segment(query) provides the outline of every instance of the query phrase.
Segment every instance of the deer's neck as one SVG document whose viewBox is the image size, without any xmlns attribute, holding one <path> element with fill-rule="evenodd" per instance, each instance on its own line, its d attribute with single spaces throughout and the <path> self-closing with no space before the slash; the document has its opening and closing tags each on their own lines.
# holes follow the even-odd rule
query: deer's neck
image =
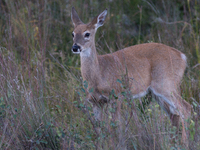
<svg viewBox="0 0 200 150">
<path fill-rule="evenodd" d="M 85 80 L 90 84 L 88 85 L 94 86 L 99 79 L 101 73 L 100 72 L 98 59 L 96 49 L 96 48 L 94 45 L 92 46 L 88 49 L 82 52 L 81 53 L 81 73 L 84 80 Z"/>
</svg>

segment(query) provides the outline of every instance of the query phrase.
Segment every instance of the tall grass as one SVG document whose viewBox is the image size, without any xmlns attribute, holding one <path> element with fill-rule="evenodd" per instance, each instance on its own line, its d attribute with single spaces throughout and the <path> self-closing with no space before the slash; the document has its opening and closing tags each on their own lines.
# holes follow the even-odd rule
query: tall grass
<svg viewBox="0 0 200 150">
<path fill-rule="evenodd" d="M 200 130 L 199 123 L 200 112 L 199 108 L 200 102 L 200 41 L 199 37 L 200 11 L 200 4 L 198 0 L 177 1 L 135 0 L 131 1 L 111 0 L 93 1 L 53 0 L 47 1 L 31 0 L 27 1 L 23 0 L 0 0 L 0 7 L 0 117 L 0 149 L 7 149 L 114 149 L 112 148 L 120 149 L 117 138 L 118 122 L 114 122 L 110 121 L 101 123 L 102 131 L 99 136 L 96 132 L 98 125 L 93 118 L 91 107 L 85 100 L 85 92 L 80 73 L 80 63 L 79 56 L 72 55 L 71 51 L 72 41 L 71 33 L 73 29 L 70 16 L 71 7 L 74 6 L 82 18 L 83 22 L 87 22 L 107 7 L 109 11 L 105 25 L 99 29 L 96 38 L 96 45 L 99 54 L 103 54 L 113 52 L 125 47 L 139 43 L 154 42 L 162 43 L 176 48 L 186 54 L 188 64 L 185 75 L 182 82 L 181 89 L 183 98 L 190 102 L 194 109 L 193 116 L 188 122 L 190 126 L 188 127 L 189 135 L 190 149 L 198 149 L 200 146 Z M 124 122 L 124 135 L 129 149 L 172 149 L 185 148 L 180 143 L 179 136 L 174 143 L 170 142 L 175 130 L 171 127 L 168 119 L 151 97 L 147 97 L 143 99 L 132 100 L 126 90 L 126 99 L 123 100 L 122 111 Z M 150 99 L 153 101 L 149 106 L 145 102 Z M 109 110 L 112 114 L 116 110 L 114 105 L 113 110 Z M 110 133 L 108 128 L 113 128 Z"/>
</svg>

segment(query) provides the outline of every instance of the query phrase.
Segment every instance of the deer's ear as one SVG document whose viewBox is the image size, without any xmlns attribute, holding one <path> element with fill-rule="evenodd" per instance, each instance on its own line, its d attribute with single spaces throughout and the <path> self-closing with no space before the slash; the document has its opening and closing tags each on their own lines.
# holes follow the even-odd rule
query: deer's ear
<svg viewBox="0 0 200 150">
<path fill-rule="evenodd" d="M 71 19 L 74 25 L 74 27 L 75 27 L 80 24 L 84 24 L 83 23 L 80 19 L 74 7 L 72 7 L 71 15 Z"/>
<path fill-rule="evenodd" d="M 103 12 L 93 19 L 91 23 L 89 25 L 91 28 L 93 26 L 96 30 L 101 26 L 104 24 L 107 13 L 107 9 L 106 8 Z"/>
</svg>

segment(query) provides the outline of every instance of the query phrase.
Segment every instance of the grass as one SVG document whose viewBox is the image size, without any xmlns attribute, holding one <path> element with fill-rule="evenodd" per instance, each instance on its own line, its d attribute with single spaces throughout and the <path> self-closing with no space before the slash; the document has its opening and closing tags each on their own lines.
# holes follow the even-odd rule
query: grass
<svg viewBox="0 0 200 150">
<path fill-rule="evenodd" d="M 110 53 L 125 47 L 139 43 L 155 42 L 162 43 L 176 48 L 186 54 L 188 65 L 181 86 L 182 95 L 193 107 L 194 111 L 188 127 L 189 134 L 189 149 L 198 149 L 200 146 L 200 123 L 199 119 L 200 115 L 200 49 L 199 28 L 200 6 L 199 1 L 178 1 L 171 0 L 167 1 L 145 0 L 123 1 L 119 0 L 113 1 L 104 0 L 95 2 L 87 0 L 77 2 L 70 0 L 45 1 L 33 0 L 27 1 L 1 0 L 0 5 L 0 118 L 0 149 L 98 149 L 112 149 L 112 143 L 118 146 L 117 131 L 118 122 L 101 122 L 102 130 L 100 135 L 96 134 L 97 125 L 93 118 L 91 107 L 85 100 L 85 95 L 84 88 L 80 72 L 80 62 L 79 57 L 71 53 L 72 40 L 71 33 L 73 29 L 70 16 L 71 6 L 75 7 L 83 21 L 87 22 L 106 8 L 109 10 L 106 22 L 104 26 L 100 28 L 96 36 L 96 45 L 99 54 Z M 185 149 L 180 143 L 180 136 L 174 143 L 170 143 L 171 139 L 170 134 L 174 134 L 175 130 L 170 125 L 169 119 L 151 97 L 147 97 L 143 99 L 143 104 L 140 99 L 132 100 L 127 95 L 127 99 L 123 100 L 122 111 L 124 122 L 124 135 L 127 141 L 129 149 Z M 152 104 L 146 106 L 145 102 L 145 101 L 152 99 Z M 113 128 L 112 132 L 108 132 L 108 127 Z M 145 105 L 145 109 L 141 108 Z M 113 112 L 116 110 L 108 110 Z"/>
</svg>

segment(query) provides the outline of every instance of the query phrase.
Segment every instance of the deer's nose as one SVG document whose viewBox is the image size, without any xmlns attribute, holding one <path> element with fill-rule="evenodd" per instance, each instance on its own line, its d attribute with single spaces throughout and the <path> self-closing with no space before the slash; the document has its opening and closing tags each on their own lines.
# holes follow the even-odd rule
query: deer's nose
<svg viewBox="0 0 200 150">
<path fill-rule="evenodd" d="M 72 52 L 76 53 L 79 52 L 80 52 L 80 46 L 79 46 L 75 43 L 72 48 Z"/>
</svg>

